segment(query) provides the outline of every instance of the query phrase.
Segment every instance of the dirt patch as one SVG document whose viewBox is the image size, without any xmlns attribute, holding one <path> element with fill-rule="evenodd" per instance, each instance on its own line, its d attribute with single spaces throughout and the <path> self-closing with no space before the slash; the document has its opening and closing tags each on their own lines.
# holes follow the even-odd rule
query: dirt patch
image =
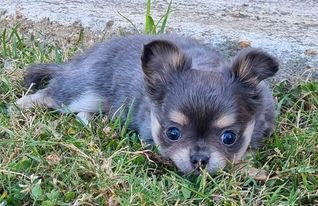
<svg viewBox="0 0 318 206">
<path fill-rule="evenodd" d="M 44 18 L 36 22 L 29 19 L 24 16 L 20 13 L 15 14 L 17 15 L 11 15 L 4 18 L 0 19 L 0 28 L 7 28 L 8 30 L 17 26 L 20 33 L 27 39 L 33 37 L 42 42 L 46 43 L 50 43 L 54 42 L 56 44 L 60 47 L 66 47 L 72 45 L 78 41 L 81 35 L 83 35 L 83 41 L 88 45 L 89 45 L 107 38 L 112 35 L 118 33 L 113 30 L 111 25 L 103 32 L 94 32 L 88 29 L 83 27 L 81 23 L 77 21 L 69 25 L 64 25 L 56 21 L 52 21 L 48 18 Z"/>
</svg>

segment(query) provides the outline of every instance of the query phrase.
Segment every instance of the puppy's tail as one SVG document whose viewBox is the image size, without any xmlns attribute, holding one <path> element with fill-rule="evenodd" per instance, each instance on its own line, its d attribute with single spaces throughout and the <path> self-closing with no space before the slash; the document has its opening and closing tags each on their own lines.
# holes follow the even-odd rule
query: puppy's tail
<svg viewBox="0 0 318 206">
<path fill-rule="evenodd" d="M 31 90 L 37 90 L 42 88 L 46 85 L 48 81 L 54 77 L 57 74 L 63 71 L 63 69 L 62 65 L 58 64 L 35 64 L 28 68 L 27 69 L 24 78 L 25 86 L 29 88 L 32 84 L 32 86 Z"/>
</svg>

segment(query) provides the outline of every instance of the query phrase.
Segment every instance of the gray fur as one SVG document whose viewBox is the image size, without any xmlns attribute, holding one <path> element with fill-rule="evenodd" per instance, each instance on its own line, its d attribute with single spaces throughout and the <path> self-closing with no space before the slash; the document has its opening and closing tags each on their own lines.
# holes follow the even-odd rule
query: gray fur
<svg viewBox="0 0 318 206">
<path fill-rule="evenodd" d="M 115 38 L 97 45 L 66 63 L 58 65 L 32 65 L 26 76 L 27 85 L 33 81 L 39 86 L 42 79 L 50 79 L 47 87 L 39 91 L 54 100 L 54 108 L 64 112 L 78 112 L 93 113 L 101 110 L 108 114 L 113 115 L 119 108 L 133 106 L 130 128 L 139 132 L 143 140 L 149 143 L 153 143 L 153 135 L 151 131 L 151 112 L 154 112 L 160 124 L 165 125 L 164 121 L 168 121 L 163 114 L 168 112 L 172 109 L 188 108 L 188 111 L 198 109 L 197 113 L 189 113 L 190 118 L 198 121 L 214 121 L 212 117 L 227 112 L 239 112 L 235 100 L 236 96 L 241 95 L 237 101 L 243 101 L 251 110 L 244 113 L 242 107 L 242 118 L 247 118 L 239 124 L 245 127 L 248 121 L 255 118 L 256 122 L 251 142 L 252 147 L 258 147 L 267 135 L 270 135 L 274 127 L 274 104 L 272 96 L 263 79 L 271 76 L 278 70 L 278 64 L 268 55 L 258 50 L 245 51 L 249 55 L 255 55 L 260 66 L 255 73 L 258 62 L 254 61 L 251 67 L 252 73 L 248 70 L 231 72 L 235 66 L 223 60 L 219 53 L 212 48 L 199 44 L 196 40 L 170 35 L 163 35 L 151 36 L 138 35 L 121 38 Z M 155 61 L 159 54 L 154 57 L 144 52 L 149 52 L 154 48 L 150 46 L 149 51 L 144 46 L 159 39 L 159 45 L 175 45 L 177 50 L 184 59 L 190 61 L 184 63 L 186 67 L 191 67 L 195 72 L 174 77 L 170 72 L 172 63 L 163 66 L 169 70 L 155 76 L 151 75 L 161 70 L 147 71 L 155 66 L 160 67 L 161 62 L 169 61 L 170 56 Z M 151 89 L 162 98 L 162 102 L 157 101 L 154 96 L 149 93 Z M 239 54 L 233 64 L 246 57 Z M 178 105 L 178 101 L 183 102 L 189 107 Z M 269 72 L 262 72 L 262 70 L 271 67 Z M 188 172 L 184 168 L 177 166 L 183 171 Z M 168 47 L 163 53 L 170 52 Z M 199 125 L 201 129 L 206 130 L 203 126 Z M 156 83 L 150 89 L 152 82 Z M 241 96 L 246 95 L 246 101 Z M 226 158 L 231 158 L 225 153 Z"/>
</svg>

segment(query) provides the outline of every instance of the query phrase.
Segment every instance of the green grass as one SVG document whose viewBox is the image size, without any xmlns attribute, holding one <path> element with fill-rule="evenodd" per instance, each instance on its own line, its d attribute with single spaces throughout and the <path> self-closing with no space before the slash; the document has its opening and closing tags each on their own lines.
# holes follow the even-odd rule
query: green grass
<svg viewBox="0 0 318 206">
<path fill-rule="evenodd" d="M 144 31 L 142 32 L 140 32 L 140 31 L 137 26 L 133 23 L 133 21 L 119 12 L 118 13 L 118 14 L 131 24 L 131 25 L 137 33 L 143 33 L 150 35 L 161 34 L 166 33 L 167 24 L 169 16 L 171 12 L 171 8 L 172 0 L 170 0 L 166 10 L 159 20 L 156 23 L 151 13 L 151 0 L 147 0 L 146 8 L 145 19 Z"/>
<path fill-rule="evenodd" d="M 22 86 L 22 71 L 28 64 L 44 62 L 60 62 L 71 57 L 80 46 L 80 40 L 64 52 L 54 44 L 47 44 L 22 36 L 16 27 L 0 31 L 1 46 L 0 57 L 0 205 L 114 205 L 118 204 L 123 205 L 318 205 L 318 199 L 318 82 L 304 82 L 293 86 L 285 82 L 274 87 L 274 93 L 277 98 L 279 115 L 277 119 L 277 128 L 275 133 L 267 142 L 265 146 L 246 162 L 247 167 L 254 167 L 268 172 L 267 178 L 258 180 L 243 170 L 233 166 L 212 175 L 205 173 L 198 177 L 182 177 L 173 166 L 160 160 L 156 152 L 150 151 L 139 141 L 137 134 L 127 131 L 125 126 L 116 120 L 112 121 L 101 115 L 96 116 L 90 127 L 83 127 L 73 115 L 65 115 L 39 108 L 34 111 L 15 111 L 11 109 L 17 99 L 27 91 Z M 108 126 L 108 132 L 102 129 Z"/>
<path fill-rule="evenodd" d="M 171 8 L 172 0 L 170 0 L 170 2 L 164 15 L 155 23 L 152 16 L 151 15 L 151 0 L 147 0 L 147 6 L 145 18 L 145 26 L 144 33 L 148 34 L 152 34 L 165 33 L 165 31 L 169 15 L 171 11 Z M 161 22 L 161 26 L 160 24 Z"/>
</svg>

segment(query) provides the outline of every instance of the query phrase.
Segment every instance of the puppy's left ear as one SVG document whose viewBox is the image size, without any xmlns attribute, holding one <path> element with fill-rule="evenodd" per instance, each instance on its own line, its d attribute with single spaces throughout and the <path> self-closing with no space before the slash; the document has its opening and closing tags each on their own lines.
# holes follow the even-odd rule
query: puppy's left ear
<svg viewBox="0 0 318 206">
<path fill-rule="evenodd" d="M 234 59 L 232 66 L 232 71 L 234 72 L 236 79 L 237 77 L 241 83 L 251 86 L 255 86 L 259 84 L 263 80 L 272 76 L 278 71 L 279 65 L 276 59 L 270 55 L 258 49 L 249 48 L 241 51 L 238 54 Z"/>
</svg>

